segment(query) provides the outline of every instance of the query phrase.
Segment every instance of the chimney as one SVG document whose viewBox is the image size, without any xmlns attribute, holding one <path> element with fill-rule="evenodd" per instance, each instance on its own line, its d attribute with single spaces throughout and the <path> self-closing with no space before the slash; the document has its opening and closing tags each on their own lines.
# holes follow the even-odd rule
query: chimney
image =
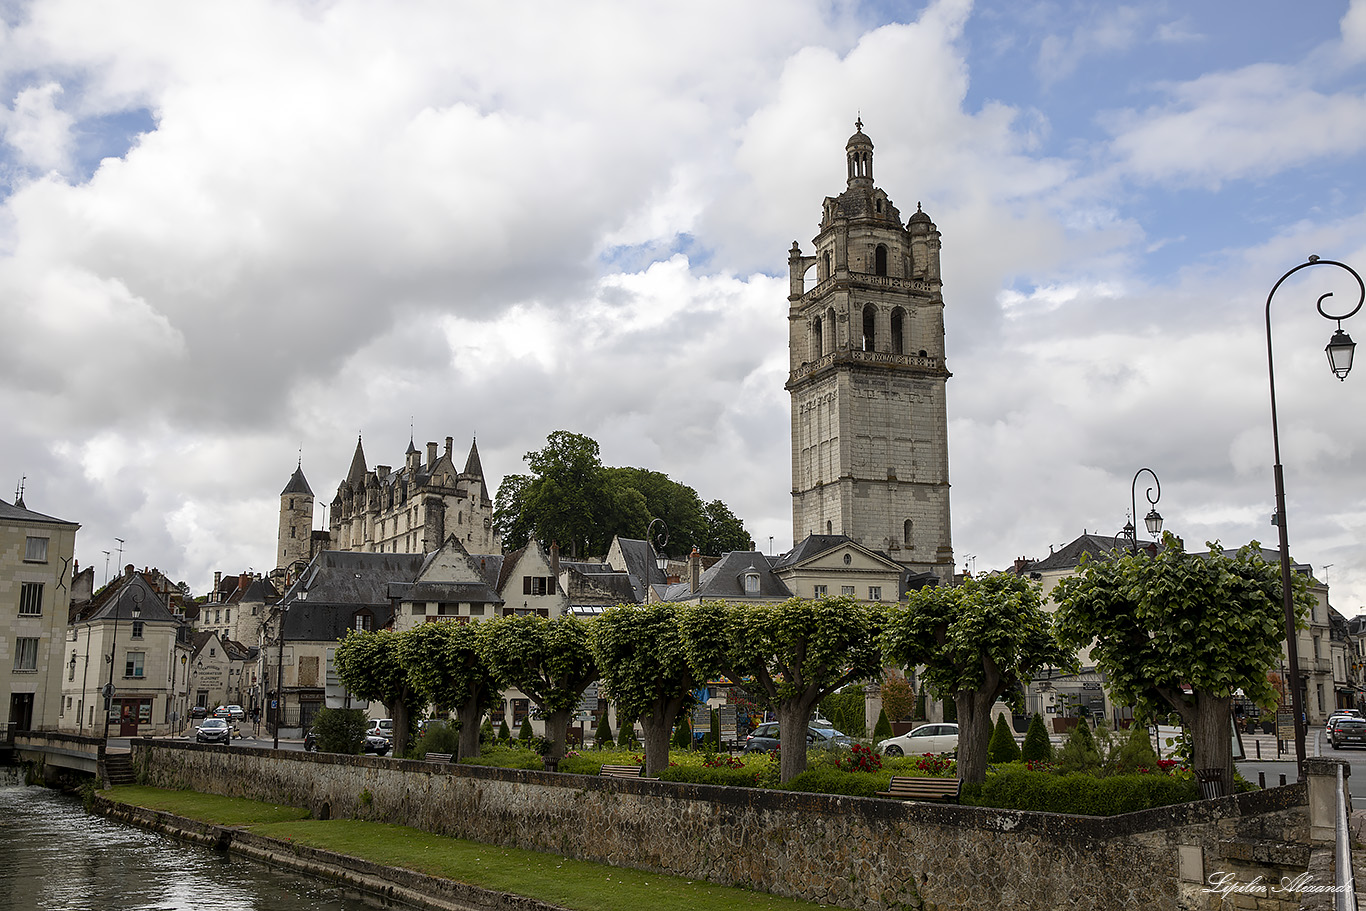
<svg viewBox="0 0 1366 911">
<path fill-rule="evenodd" d="M 445 439 L 445 455 L 449 458 L 451 458 L 453 453 L 453 437 L 447 436 Z"/>
<path fill-rule="evenodd" d="M 696 594 L 700 588 L 701 562 L 701 556 L 696 546 L 694 546 L 689 556 L 690 592 Z"/>
<path fill-rule="evenodd" d="M 131 577 L 135 573 L 135 569 L 134 564 L 129 563 L 125 565 L 124 569 L 124 573 L 125 577 Z"/>
<path fill-rule="evenodd" d="M 560 571 L 560 555 L 557 542 L 552 542 L 550 549 L 550 563 L 552 574 L 558 578 Z"/>
<path fill-rule="evenodd" d="M 376 471 L 377 477 L 381 480 L 386 479 L 391 470 L 391 466 L 383 465 L 376 465 Z"/>
<path fill-rule="evenodd" d="M 1014 571 L 1017 576 L 1022 576 L 1028 568 L 1034 561 L 1026 557 L 1021 556 L 1014 561 Z"/>
<path fill-rule="evenodd" d="M 414 449 L 406 454 L 406 467 L 410 473 L 415 472 L 420 465 L 421 456 L 419 451 Z"/>
<path fill-rule="evenodd" d="M 221 586 L 222 576 L 222 571 L 214 571 L 214 577 L 211 601 L 215 602 L 219 600 L 219 594 Z"/>
<path fill-rule="evenodd" d="M 427 447 L 428 467 L 429 471 L 434 466 L 437 459 L 437 452 L 438 444 L 435 442 L 427 442 L 426 447 Z"/>
</svg>

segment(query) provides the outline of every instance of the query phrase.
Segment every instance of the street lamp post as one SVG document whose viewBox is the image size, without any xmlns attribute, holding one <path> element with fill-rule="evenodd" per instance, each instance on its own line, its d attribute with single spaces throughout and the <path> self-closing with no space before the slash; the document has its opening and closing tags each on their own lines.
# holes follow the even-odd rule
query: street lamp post
<svg viewBox="0 0 1366 911">
<path fill-rule="evenodd" d="M 1281 285 L 1295 273 L 1315 265 L 1335 266 L 1348 272 L 1357 282 L 1360 298 L 1354 308 L 1342 315 L 1334 315 L 1325 311 L 1323 305 L 1332 292 L 1320 295 L 1316 306 L 1320 316 L 1337 322 L 1337 328 L 1325 349 L 1333 375 L 1344 381 L 1351 368 L 1355 345 L 1341 327 L 1341 321 L 1355 315 L 1366 301 L 1366 284 L 1355 270 L 1343 263 L 1310 256 L 1308 261 L 1289 270 L 1274 285 L 1267 297 L 1265 316 L 1273 443 L 1275 462 L 1273 471 L 1276 503 L 1275 523 L 1278 527 L 1283 606 L 1292 706 L 1294 718 L 1297 769 L 1302 780 L 1305 757 L 1305 720 L 1298 655 L 1297 632 L 1294 613 L 1285 493 L 1279 441 L 1272 338 L 1271 311 L 1272 299 Z"/>
<path fill-rule="evenodd" d="M 667 584 L 668 580 L 665 570 L 667 563 L 667 555 L 662 552 L 668 542 L 668 530 L 666 522 L 661 518 L 654 518 L 647 528 L 647 543 L 650 548 L 654 563 L 661 573 L 663 583 Z M 648 603 L 648 596 L 649 580 L 647 580 L 645 599 Z M 660 530 L 655 532 L 656 525 Z"/>
<path fill-rule="evenodd" d="M 288 611 L 287 606 L 281 605 L 278 612 L 279 623 L 278 636 L 277 671 L 277 683 L 275 695 L 274 727 L 273 748 L 279 750 L 279 733 L 283 715 L 284 704 L 283 697 L 283 663 L 284 629 L 285 617 Z"/>
<path fill-rule="evenodd" d="M 1151 476 L 1156 487 L 1148 487 L 1145 492 L 1145 496 L 1151 507 L 1144 519 L 1146 528 L 1149 534 L 1155 537 L 1161 533 L 1164 518 L 1157 512 L 1155 505 L 1160 499 L 1160 480 L 1152 469 L 1143 467 L 1136 472 L 1131 484 L 1131 518 L 1119 534 L 1128 539 L 1131 555 L 1137 555 L 1138 550 L 1136 524 L 1137 519 L 1136 498 L 1136 488 L 1139 477 L 1145 472 Z"/>
</svg>

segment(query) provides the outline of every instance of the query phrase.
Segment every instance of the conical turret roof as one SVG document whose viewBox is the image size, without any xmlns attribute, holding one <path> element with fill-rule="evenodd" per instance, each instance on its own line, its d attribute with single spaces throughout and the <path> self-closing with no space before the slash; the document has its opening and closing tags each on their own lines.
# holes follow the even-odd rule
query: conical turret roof
<svg viewBox="0 0 1366 911">
<path fill-rule="evenodd" d="M 367 465 L 363 450 L 361 439 L 358 433 L 358 440 L 352 462 L 346 478 L 347 482 L 353 485 L 363 485 L 367 474 Z"/>
<path fill-rule="evenodd" d="M 304 495 L 312 498 L 314 495 L 302 471 L 301 464 L 301 460 L 299 464 L 280 496 L 293 495 Z"/>
</svg>

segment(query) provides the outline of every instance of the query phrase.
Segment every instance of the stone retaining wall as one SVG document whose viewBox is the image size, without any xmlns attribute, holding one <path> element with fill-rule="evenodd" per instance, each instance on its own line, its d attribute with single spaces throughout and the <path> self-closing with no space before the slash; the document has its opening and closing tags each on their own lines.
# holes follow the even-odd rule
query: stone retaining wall
<svg viewBox="0 0 1366 911">
<path fill-rule="evenodd" d="M 421 762 L 135 740 L 133 764 L 146 784 L 309 807 L 315 816 L 359 818 L 414 826 L 425 831 L 751 888 L 856 909 L 1022 909 L 1153 909 L 1157 911 L 1227 907 L 1220 895 L 1203 891 L 1210 876 L 1222 872 L 1248 884 L 1260 875 L 1269 883 L 1306 872 L 1310 831 L 1304 784 L 1107 818 L 942 805 L 464 766 L 434 766 Z M 1286 911 L 1299 908 L 1297 897 L 1268 892 L 1245 906 Z"/>
</svg>

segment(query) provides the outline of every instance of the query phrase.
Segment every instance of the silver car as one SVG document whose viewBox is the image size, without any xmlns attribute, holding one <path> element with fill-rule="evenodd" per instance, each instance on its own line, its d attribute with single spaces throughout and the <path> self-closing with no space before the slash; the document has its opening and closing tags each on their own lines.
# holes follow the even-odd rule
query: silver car
<svg viewBox="0 0 1366 911">
<path fill-rule="evenodd" d="M 882 741 L 877 744 L 878 752 L 891 756 L 954 753 L 958 750 L 958 725 L 954 723 L 932 723 L 922 725 L 905 734 Z"/>
</svg>

